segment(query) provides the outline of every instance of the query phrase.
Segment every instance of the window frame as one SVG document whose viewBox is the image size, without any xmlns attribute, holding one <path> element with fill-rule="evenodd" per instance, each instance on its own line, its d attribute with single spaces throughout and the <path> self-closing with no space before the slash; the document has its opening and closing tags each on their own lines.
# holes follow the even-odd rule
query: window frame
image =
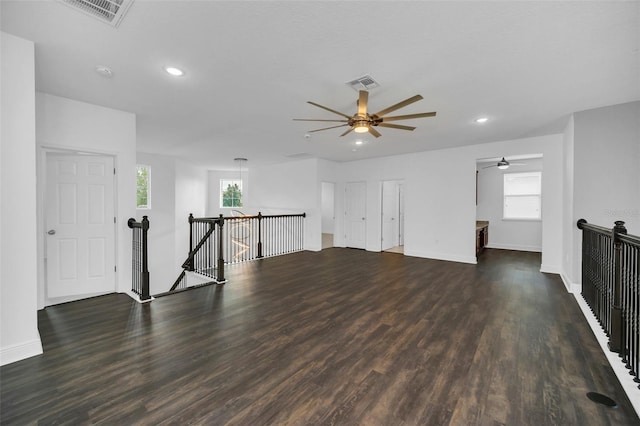
<svg viewBox="0 0 640 426">
<path fill-rule="evenodd" d="M 151 210 L 151 166 L 146 164 L 136 164 L 136 209 L 143 210 Z M 146 184 L 145 188 L 146 192 L 146 205 L 138 205 L 138 198 L 138 173 L 141 168 L 145 168 L 147 171 Z"/>
<path fill-rule="evenodd" d="M 243 207 L 243 183 L 241 179 L 229 178 L 220 178 L 219 195 L 219 207 L 222 209 L 232 209 L 239 208 Z M 224 193 L 227 187 L 224 183 L 229 183 L 229 185 L 238 184 L 240 193 L 239 201 L 239 205 L 225 206 L 223 205 L 224 201 Z"/>
<path fill-rule="evenodd" d="M 502 221 L 542 221 L 542 171 L 527 171 L 525 172 L 512 172 L 503 174 L 503 195 L 502 200 L 503 204 L 502 213 Z M 521 198 L 526 197 L 536 197 L 538 201 L 538 217 L 529 217 L 507 216 L 507 199 Z M 538 179 L 538 192 L 531 192 L 519 194 L 507 194 L 507 177 L 512 177 L 515 175 L 536 175 Z"/>
</svg>

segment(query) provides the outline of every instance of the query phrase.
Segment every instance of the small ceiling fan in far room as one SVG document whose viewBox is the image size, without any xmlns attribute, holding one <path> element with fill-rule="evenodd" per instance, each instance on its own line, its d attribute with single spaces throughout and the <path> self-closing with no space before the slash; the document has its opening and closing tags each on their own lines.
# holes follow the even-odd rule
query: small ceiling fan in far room
<svg viewBox="0 0 640 426">
<path fill-rule="evenodd" d="M 501 157 L 503 158 L 495 164 L 488 166 L 482 168 L 485 169 L 493 167 L 497 167 L 498 169 L 505 170 L 509 168 L 511 166 L 516 166 L 527 165 L 524 163 L 516 163 L 510 162 L 505 159 L 505 157 Z"/>
<path fill-rule="evenodd" d="M 435 116 L 437 112 L 432 112 L 383 117 L 387 114 L 394 111 L 409 105 L 424 98 L 420 95 L 416 95 L 412 97 L 372 114 L 367 112 L 368 95 L 368 91 L 360 90 L 357 105 L 358 110 L 354 115 L 350 115 L 337 111 L 314 102 L 308 101 L 308 103 L 343 117 L 343 119 L 292 119 L 295 121 L 311 121 L 345 123 L 344 124 L 312 130 L 309 132 L 316 132 L 335 128 L 348 126 L 351 127 L 339 136 L 344 136 L 353 131 L 357 133 L 364 133 L 368 132 L 377 138 L 382 135 L 373 127 L 382 127 L 413 131 L 416 127 L 389 123 L 387 122 L 402 120 Z"/>
</svg>

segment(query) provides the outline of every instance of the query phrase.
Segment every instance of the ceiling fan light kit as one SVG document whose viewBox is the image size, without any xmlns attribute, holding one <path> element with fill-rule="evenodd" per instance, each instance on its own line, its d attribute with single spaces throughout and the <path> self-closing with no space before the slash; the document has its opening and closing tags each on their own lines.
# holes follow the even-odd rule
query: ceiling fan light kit
<svg viewBox="0 0 640 426">
<path fill-rule="evenodd" d="M 361 123 L 356 123 L 354 126 L 354 131 L 357 133 L 365 133 L 369 132 L 369 128 L 366 122 L 359 122 Z"/>
<path fill-rule="evenodd" d="M 294 121 L 313 121 L 343 123 L 338 125 L 312 130 L 309 133 L 341 127 L 348 127 L 350 128 L 339 136 L 344 136 L 353 131 L 357 133 L 370 133 L 376 138 L 382 135 L 373 127 L 382 127 L 413 131 L 416 127 L 387 123 L 393 121 L 436 116 L 436 112 L 432 112 L 402 115 L 386 117 L 387 114 L 409 105 L 424 98 L 420 95 L 416 95 L 373 114 L 369 114 L 367 110 L 368 98 L 368 92 L 360 89 L 357 104 L 357 112 L 351 116 L 311 101 L 307 101 L 310 104 L 343 117 L 342 119 L 294 119 Z"/>
</svg>

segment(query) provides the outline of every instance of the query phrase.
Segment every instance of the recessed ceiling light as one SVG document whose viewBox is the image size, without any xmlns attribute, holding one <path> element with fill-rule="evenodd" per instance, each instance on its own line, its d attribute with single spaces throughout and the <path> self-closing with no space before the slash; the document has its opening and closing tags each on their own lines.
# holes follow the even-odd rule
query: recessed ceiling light
<svg viewBox="0 0 640 426">
<path fill-rule="evenodd" d="M 113 72 L 109 67 L 102 65 L 98 65 L 97 67 L 96 65 L 95 71 L 99 74 L 105 77 L 109 78 L 113 76 Z"/>
<path fill-rule="evenodd" d="M 357 145 L 362 145 L 363 143 L 363 141 L 362 140 L 358 140 L 354 143 Z"/>
<path fill-rule="evenodd" d="M 489 120 L 488 119 L 487 117 L 480 117 L 475 120 L 476 123 L 481 124 L 485 123 Z"/>
<path fill-rule="evenodd" d="M 164 69 L 167 73 L 173 76 L 178 77 L 182 76 L 184 75 L 184 71 L 176 67 L 170 66 L 166 66 Z"/>
</svg>

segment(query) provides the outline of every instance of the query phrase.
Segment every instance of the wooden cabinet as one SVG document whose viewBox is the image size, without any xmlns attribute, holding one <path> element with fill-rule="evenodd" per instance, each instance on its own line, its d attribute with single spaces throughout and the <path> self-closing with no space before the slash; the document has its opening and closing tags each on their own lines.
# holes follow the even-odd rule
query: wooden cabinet
<svg viewBox="0 0 640 426">
<path fill-rule="evenodd" d="M 488 237 L 489 233 L 488 231 L 489 225 L 489 221 L 476 221 L 476 254 L 477 256 L 488 243 Z"/>
</svg>

